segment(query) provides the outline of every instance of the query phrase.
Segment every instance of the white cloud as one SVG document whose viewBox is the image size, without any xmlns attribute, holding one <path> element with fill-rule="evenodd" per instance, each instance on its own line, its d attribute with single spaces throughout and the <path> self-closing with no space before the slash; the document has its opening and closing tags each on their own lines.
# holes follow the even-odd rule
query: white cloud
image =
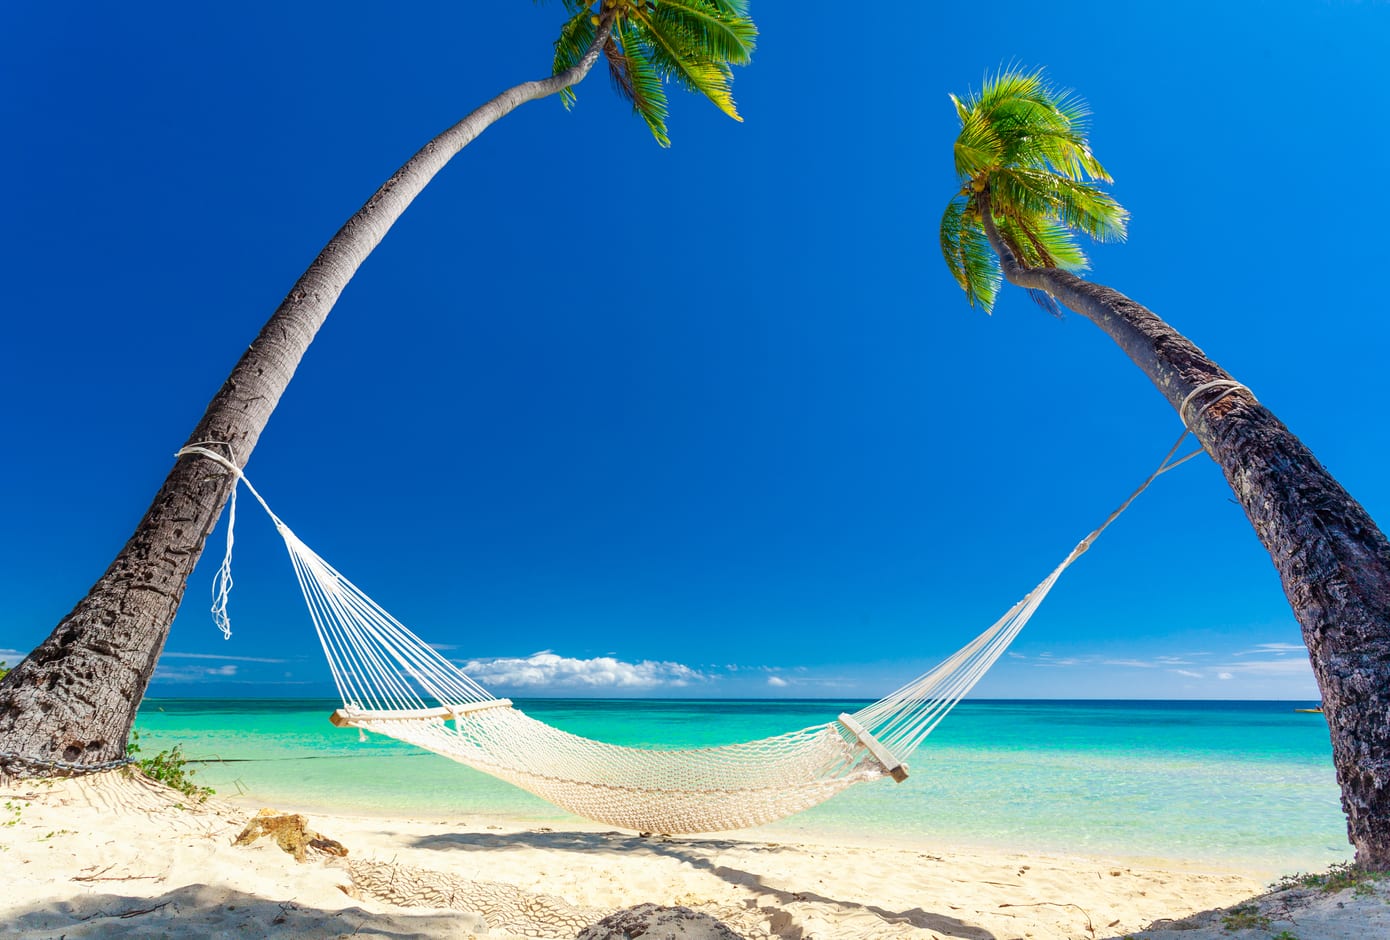
<svg viewBox="0 0 1390 940">
<path fill-rule="evenodd" d="M 676 662 L 646 660 L 634 663 L 625 662 L 610 656 L 581 659 L 563 657 L 547 650 L 522 658 L 500 658 L 472 660 L 462 664 L 460 668 L 472 678 L 485 685 L 531 688 L 648 689 L 662 686 L 683 687 L 692 683 L 709 681 L 708 675 Z"/>
<path fill-rule="evenodd" d="M 784 679 L 776 675 L 768 676 L 767 683 L 771 687 L 782 688 L 788 686 L 789 683 Z"/>
<path fill-rule="evenodd" d="M 1307 655 L 1307 647 L 1301 643 L 1277 643 L 1268 643 L 1258 644 L 1252 649 L 1234 653 L 1235 656 L 1260 655 L 1272 655 L 1280 656 L 1295 653 Z"/>
<path fill-rule="evenodd" d="M 153 681 L 176 683 L 189 683 L 206 681 L 211 679 L 236 677 L 238 670 L 238 666 L 229 662 L 219 666 L 166 666 L 162 660 L 153 677 Z"/>
<path fill-rule="evenodd" d="M 1221 665 L 1216 668 L 1242 675 L 1280 678 L 1285 677 L 1305 677 L 1312 678 L 1312 669 L 1308 659 L 1301 657 L 1292 657 L 1264 660 L 1245 660 Z"/>
<path fill-rule="evenodd" d="M 1264 680 L 1268 679 L 1281 680 L 1312 679 L 1312 671 L 1308 662 L 1300 658 L 1279 658 L 1267 660 L 1244 660 L 1211 666 L 1209 672 L 1199 672 L 1178 668 L 1170 669 L 1174 673 L 1195 679 L 1212 678 L 1223 680 L 1246 679 Z"/>
<path fill-rule="evenodd" d="M 1312 672 L 1306 656 L 1306 649 L 1302 644 L 1275 642 L 1258 644 L 1246 650 L 1218 653 L 1190 651 L 1180 655 L 1158 654 L 1150 658 L 1114 658 L 1093 654 L 1061 656 L 1051 652 L 1043 652 L 1034 657 L 1013 653 L 1008 654 L 1037 666 L 1060 667 L 1092 667 L 1099 666 L 1138 669 L 1160 669 L 1192 679 L 1220 678 L 1226 680 L 1237 679 L 1312 680 Z M 1228 657 L 1227 662 L 1204 663 L 1199 665 L 1193 660 L 1216 656 Z"/>
<path fill-rule="evenodd" d="M 286 659 L 233 656 L 227 656 L 216 654 L 189 653 L 165 651 L 161 654 L 162 658 L 217 660 L 223 662 L 241 662 L 279 664 L 286 663 Z"/>
<path fill-rule="evenodd" d="M 1050 651 L 1040 653 L 1036 665 L 1055 667 L 1066 667 L 1078 665 L 1088 662 L 1095 662 L 1094 658 L 1064 657 L 1058 657 Z"/>
</svg>

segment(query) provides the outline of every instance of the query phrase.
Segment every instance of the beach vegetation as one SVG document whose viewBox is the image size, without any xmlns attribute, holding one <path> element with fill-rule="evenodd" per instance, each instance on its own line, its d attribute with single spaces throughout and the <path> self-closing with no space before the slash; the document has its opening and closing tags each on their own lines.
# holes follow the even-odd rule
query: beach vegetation
<svg viewBox="0 0 1390 940">
<path fill-rule="evenodd" d="M 1359 896 L 1368 896 L 1375 893 L 1375 883 L 1390 880 L 1390 872 L 1369 869 L 1350 863 L 1333 864 L 1326 872 L 1310 873 L 1299 873 L 1283 877 L 1272 886 L 1272 890 L 1285 890 L 1297 888 L 1312 889 L 1324 894 L 1330 894 L 1349 889 Z"/>
<path fill-rule="evenodd" d="M 745 0 L 564 0 L 564 15 L 547 76 L 513 86 L 478 107 L 428 142 L 390 177 L 335 234 L 293 286 L 234 367 L 188 438 L 220 453 L 237 467 L 245 464 L 305 353 L 352 277 L 436 174 L 487 128 L 523 104 L 558 94 L 572 106 L 573 90 L 603 58 L 614 87 L 663 146 L 668 145 L 666 85 L 698 92 L 732 118 L 739 119 L 731 94 L 732 67 L 749 62 L 758 35 Z M 0 769 L 27 776 L 43 776 L 60 761 L 67 771 L 105 768 L 124 756 L 128 736 L 205 539 L 226 504 L 236 478 L 203 455 L 187 454 L 178 458 L 133 533 L 105 573 L 33 653 L 0 682 L 0 751 L 17 757 L 0 759 Z M 167 760 L 159 765 L 171 774 L 178 765 Z"/>
<path fill-rule="evenodd" d="M 942 215 L 939 239 L 946 265 L 972 305 L 991 311 L 1003 280 L 1025 289 L 1040 306 L 1057 316 L 1067 307 L 1103 330 L 1157 387 L 1222 471 L 1274 563 L 1312 659 L 1332 735 L 1333 755 L 1357 862 L 1365 868 L 1390 868 L 1390 763 L 1358 762 L 1357 755 L 1390 753 L 1390 601 L 1390 542 L 1366 512 L 1274 414 L 1190 341 L 1149 310 L 1120 292 L 1079 277 L 1089 263 L 1076 238 L 1080 233 L 1100 241 L 1124 239 L 1129 214 L 1104 188 L 1112 179 L 1089 147 L 1086 104 L 1072 93 L 1053 87 L 1041 72 L 1010 67 L 987 79 L 980 90 L 952 100 L 961 126 L 953 148 L 959 186 Z"/>
<path fill-rule="evenodd" d="M 141 758 L 136 757 L 141 751 L 138 731 L 132 730 L 130 739 L 127 745 L 127 755 L 135 758 L 134 764 L 148 777 L 182 793 L 200 804 L 216 792 L 213 788 L 197 784 L 193 779 L 196 773 L 181 750 L 181 744 L 169 749 L 160 751 L 151 757 Z"/>
<path fill-rule="evenodd" d="M 15 826 L 21 821 L 23 812 L 23 804 L 10 800 L 6 800 L 3 805 L 3 817 L 0 817 L 0 825 L 11 827 Z"/>
<path fill-rule="evenodd" d="M 0 661 L 0 679 L 2 679 L 8 674 L 9 670 L 7 662 L 3 661 Z"/>
<path fill-rule="evenodd" d="M 1261 913 L 1254 903 L 1244 903 L 1229 909 L 1221 918 L 1222 928 L 1229 931 L 1256 929 L 1261 930 L 1267 930 L 1271 925 L 1271 920 L 1268 916 Z"/>
</svg>

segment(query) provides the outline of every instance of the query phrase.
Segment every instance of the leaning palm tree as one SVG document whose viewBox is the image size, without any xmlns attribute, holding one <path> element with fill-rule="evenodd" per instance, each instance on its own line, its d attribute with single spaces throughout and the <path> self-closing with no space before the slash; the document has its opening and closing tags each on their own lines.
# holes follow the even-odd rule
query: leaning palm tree
<svg viewBox="0 0 1390 940">
<path fill-rule="evenodd" d="M 1006 70 L 985 83 L 981 91 L 955 103 L 962 127 L 953 152 L 962 187 L 949 203 L 941 224 L 941 245 L 948 266 L 972 304 L 990 311 L 1002 279 L 1027 289 L 1048 310 L 1060 303 L 1099 326 L 1138 365 L 1176 410 L 1223 473 L 1274 562 L 1302 632 L 1322 695 L 1350 838 L 1360 865 L 1390 869 L 1390 544 L 1366 512 L 1269 410 L 1190 342 L 1146 308 L 1118 292 L 1078 277 L 1088 263 L 1073 234 L 1078 231 L 1099 239 L 1123 238 L 1128 214 L 1096 184 L 1111 180 L 1090 150 L 1085 135 L 1086 108 L 1078 98 L 1050 87 L 1040 72 Z"/>
<path fill-rule="evenodd" d="M 731 65 L 748 63 L 757 34 L 743 0 L 564 0 L 569 15 L 555 44 L 553 76 L 520 84 L 491 99 L 432 140 L 395 172 L 335 235 L 293 287 L 214 397 L 187 442 L 220 447 L 240 466 L 244 465 L 306 350 L 352 276 L 418 194 L 450 159 L 494 122 L 522 104 L 560 92 L 572 104 L 572 89 L 602 56 L 607 60 L 615 88 L 631 103 L 661 145 L 667 145 L 665 82 L 706 94 L 721 110 L 738 118 L 730 93 Z M 98 770 L 123 762 L 128 734 L 194 566 L 230 492 L 233 480 L 203 457 L 178 458 L 133 535 L 98 582 L 44 641 L 0 681 L 0 775 L 41 775 Z"/>
</svg>

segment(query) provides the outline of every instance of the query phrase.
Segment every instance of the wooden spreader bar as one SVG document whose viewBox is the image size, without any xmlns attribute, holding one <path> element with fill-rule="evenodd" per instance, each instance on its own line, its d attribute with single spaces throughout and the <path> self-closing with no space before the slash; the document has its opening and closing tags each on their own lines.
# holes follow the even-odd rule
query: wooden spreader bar
<svg viewBox="0 0 1390 940">
<path fill-rule="evenodd" d="M 849 714 L 843 713 L 838 716 L 839 723 L 854 736 L 876 761 L 882 765 L 895 781 L 901 783 L 909 777 L 907 767 L 899 761 L 866 729 Z"/>
<path fill-rule="evenodd" d="M 423 709 L 372 710 L 345 708 L 335 710 L 330 716 L 330 722 L 337 727 L 350 727 L 364 722 L 387 721 L 411 721 L 441 719 L 450 720 L 462 715 L 496 707 L 509 707 L 514 703 L 509 699 L 497 699 L 480 702 L 451 705 Z"/>
</svg>

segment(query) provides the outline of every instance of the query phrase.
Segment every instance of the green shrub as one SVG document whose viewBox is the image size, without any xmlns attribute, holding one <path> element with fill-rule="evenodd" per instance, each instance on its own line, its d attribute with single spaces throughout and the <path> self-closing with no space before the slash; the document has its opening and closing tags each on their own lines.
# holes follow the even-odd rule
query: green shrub
<svg viewBox="0 0 1390 940">
<path fill-rule="evenodd" d="M 1331 866 L 1326 872 L 1316 873 L 1302 873 L 1286 876 L 1272 886 L 1277 890 L 1296 888 L 1314 889 L 1326 894 L 1334 893 L 1350 888 L 1359 894 L 1373 893 L 1373 883 L 1387 877 L 1387 873 L 1367 870 L 1350 863 L 1339 863 Z"/>
<path fill-rule="evenodd" d="M 1270 927 L 1271 921 L 1269 917 L 1261 914 L 1253 904 L 1242 904 L 1230 909 L 1222 918 L 1222 925 L 1225 930 L 1230 931 L 1249 929 L 1259 929 L 1264 930 Z"/>
<path fill-rule="evenodd" d="M 180 792 L 200 803 L 216 792 L 211 788 L 198 785 L 192 780 L 197 772 L 187 766 L 188 762 L 181 750 L 181 745 L 175 745 L 172 749 L 164 750 L 149 758 L 137 758 L 135 763 L 147 776 Z M 137 731 L 132 730 L 130 740 L 127 746 L 127 756 L 134 757 L 142 751 L 138 743 L 139 735 Z"/>
</svg>

